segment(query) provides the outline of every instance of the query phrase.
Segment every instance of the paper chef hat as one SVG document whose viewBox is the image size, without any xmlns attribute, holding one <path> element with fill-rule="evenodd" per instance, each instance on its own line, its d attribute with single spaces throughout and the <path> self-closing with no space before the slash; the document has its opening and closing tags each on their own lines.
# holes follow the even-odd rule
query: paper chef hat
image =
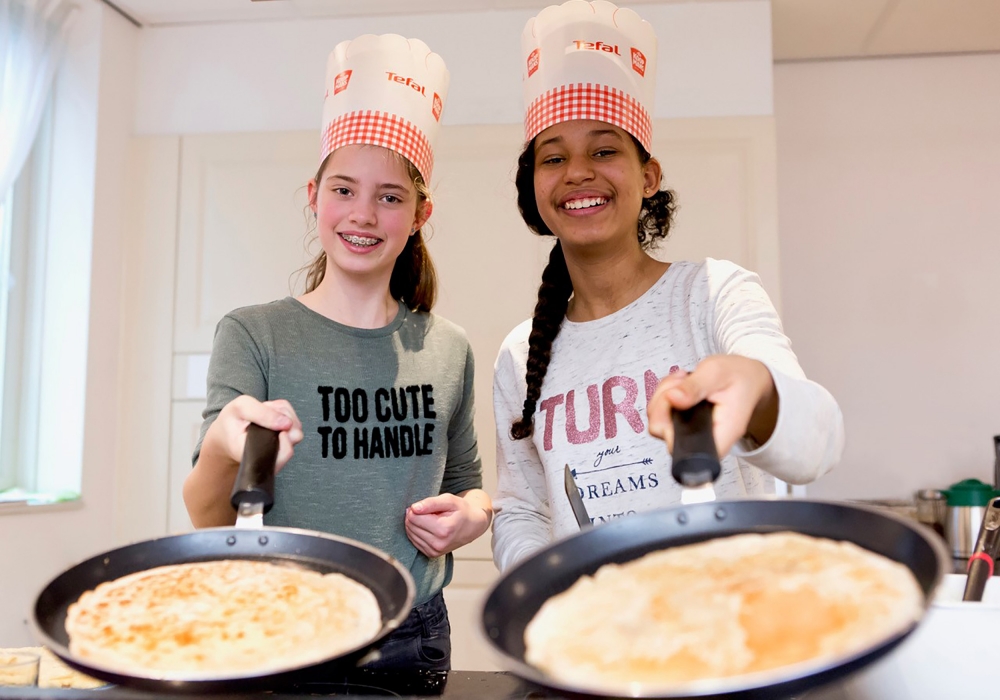
<svg viewBox="0 0 1000 700">
<path fill-rule="evenodd" d="M 421 41 L 393 34 L 377 36 L 368 34 L 337 45 L 328 60 L 323 116 L 321 162 L 336 148 L 354 144 L 366 144 L 384 147 L 400 153 L 415 165 L 425 181 L 429 185 L 433 164 L 433 144 L 439 131 L 441 114 L 449 85 L 449 74 L 442 58 Z"/>
<path fill-rule="evenodd" d="M 651 117 L 654 101 L 656 54 L 656 37 L 651 25 L 631 10 L 618 7 L 605 0 L 570 0 L 560 5 L 549 6 L 528 22 L 522 34 L 523 86 L 525 112 L 525 138 L 529 141 L 550 126 L 569 120 L 590 119 L 611 123 L 630 133 L 650 152 L 651 146 Z"/>
</svg>

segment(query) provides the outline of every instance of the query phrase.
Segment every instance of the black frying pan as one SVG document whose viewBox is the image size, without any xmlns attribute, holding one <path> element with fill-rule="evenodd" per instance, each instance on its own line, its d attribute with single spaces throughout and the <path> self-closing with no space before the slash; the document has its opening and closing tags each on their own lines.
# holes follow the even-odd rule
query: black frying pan
<svg viewBox="0 0 1000 700">
<path fill-rule="evenodd" d="M 208 528 L 186 534 L 149 540 L 99 554 L 66 570 L 45 586 L 35 601 L 32 620 L 38 640 L 74 668 L 96 678 L 116 684 L 157 691 L 201 692 L 259 690 L 348 670 L 363 662 L 379 640 L 399 626 L 409 613 L 416 590 L 411 575 L 398 561 L 378 549 L 349 539 L 311 531 L 286 528 L 241 527 L 240 520 L 237 527 Z M 67 608 L 85 592 L 104 582 L 158 566 L 224 559 L 253 559 L 300 566 L 324 573 L 339 572 L 371 588 L 381 608 L 382 626 L 377 636 L 363 645 L 317 663 L 254 674 L 227 675 L 127 674 L 98 665 L 70 653 L 65 625 Z M 256 506 L 261 513 L 273 504 L 273 471 L 277 448 L 277 434 L 251 424 L 232 501 L 239 510 Z"/>
<path fill-rule="evenodd" d="M 525 662 L 524 630 L 545 601 L 606 564 L 631 561 L 653 551 L 737 534 L 792 531 L 812 536 L 850 542 L 906 565 L 923 589 L 925 610 L 951 562 L 949 551 L 934 532 L 914 522 L 865 507 L 813 500 L 772 498 L 711 502 L 646 512 L 587 529 L 542 550 L 505 573 L 487 594 L 482 613 L 483 631 L 502 664 L 517 675 L 538 684 L 569 693 L 599 696 L 602 692 L 552 678 Z M 696 682 L 669 694 L 633 690 L 631 697 L 782 697 L 835 680 L 863 667 L 889 652 L 916 628 L 916 622 L 909 628 L 886 638 L 870 648 L 817 665 L 756 675 Z M 674 430 L 678 439 L 684 433 Z"/>
</svg>

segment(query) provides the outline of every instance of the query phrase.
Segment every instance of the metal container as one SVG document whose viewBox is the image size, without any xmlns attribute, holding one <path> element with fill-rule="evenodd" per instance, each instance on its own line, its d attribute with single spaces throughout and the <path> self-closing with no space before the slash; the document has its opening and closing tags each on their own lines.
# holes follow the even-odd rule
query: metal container
<svg viewBox="0 0 1000 700">
<path fill-rule="evenodd" d="M 957 559 L 968 559 L 974 550 L 982 520 L 986 510 L 986 506 L 954 506 L 948 508 L 947 518 L 945 522 L 945 537 L 951 549 L 953 557 Z"/>
<path fill-rule="evenodd" d="M 999 493 L 991 486 L 976 479 L 966 479 L 942 491 L 947 497 L 947 511 L 944 527 L 945 538 L 951 550 L 957 571 L 964 572 L 968 559 L 974 551 L 985 512 L 990 500 Z"/>
<path fill-rule="evenodd" d="M 916 519 L 936 531 L 940 536 L 944 537 L 944 527 L 947 516 L 947 507 L 946 496 L 942 491 L 935 489 L 921 489 L 916 494 Z"/>
</svg>

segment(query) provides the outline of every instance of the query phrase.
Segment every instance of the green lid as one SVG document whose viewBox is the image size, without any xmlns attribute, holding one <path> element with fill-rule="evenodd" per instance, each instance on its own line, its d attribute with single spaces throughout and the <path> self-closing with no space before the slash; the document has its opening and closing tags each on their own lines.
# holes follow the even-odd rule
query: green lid
<svg viewBox="0 0 1000 700">
<path fill-rule="evenodd" d="M 992 498 L 1000 494 L 990 485 L 975 479 L 967 479 L 954 484 L 943 491 L 947 498 L 947 506 L 986 506 Z"/>
</svg>

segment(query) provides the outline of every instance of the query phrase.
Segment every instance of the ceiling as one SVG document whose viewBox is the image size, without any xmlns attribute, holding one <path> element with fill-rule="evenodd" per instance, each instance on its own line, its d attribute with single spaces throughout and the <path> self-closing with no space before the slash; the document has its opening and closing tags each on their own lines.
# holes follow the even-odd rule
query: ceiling
<svg viewBox="0 0 1000 700">
<path fill-rule="evenodd" d="M 772 0 L 773 55 L 776 61 L 1000 51 L 1000 0 Z M 554 2 L 550 0 L 105 0 L 143 26 L 158 26 L 237 21 L 260 21 L 344 16 L 456 12 L 521 9 L 539 9 Z M 618 4 L 634 7 L 665 0 L 623 0 Z"/>
<path fill-rule="evenodd" d="M 789 60 L 1000 51 L 1000 0 L 772 0 L 773 54 L 776 61 Z"/>
</svg>

